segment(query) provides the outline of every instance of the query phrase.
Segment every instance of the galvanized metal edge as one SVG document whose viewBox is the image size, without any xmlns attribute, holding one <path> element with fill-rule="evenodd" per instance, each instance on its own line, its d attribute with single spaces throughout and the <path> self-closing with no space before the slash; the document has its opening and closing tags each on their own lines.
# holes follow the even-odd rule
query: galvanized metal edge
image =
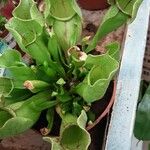
<svg viewBox="0 0 150 150">
<path fill-rule="evenodd" d="M 142 70 L 143 60 L 145 49 L 148 26 L 150 9 L 150 0 L 144 0 L 141 5 L 136 18 L 134 22 L 127 27 L 127 31 L 125 39 L 124 50 L 120 69 L 118 78 L 116 96 L 115 104 L 114 105 L 111 119 L 107 137 L 105 150 L 130 150 L 131 148 L 132 137 L 136 111 L 138 96 L 140 84 Z"/>
</svg>

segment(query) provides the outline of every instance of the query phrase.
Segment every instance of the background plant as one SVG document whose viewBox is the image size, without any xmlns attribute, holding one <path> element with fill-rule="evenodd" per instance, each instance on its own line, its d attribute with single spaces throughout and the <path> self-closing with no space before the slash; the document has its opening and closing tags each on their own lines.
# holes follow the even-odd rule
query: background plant
<svg viewBox="0 0 150 150">
<path fill-rule="evenodd" d="M 140 94 L 139 99 L 139 103 L 137 109 L 136 117 L 135 122 L 134 135 L 135 135 L 137 139 L 145 141 L 150 140 L 150 117 L 149 119 L 150 111 L 150 87 L 149 83 L 145 82 L 147 81 L 142 81 Z"/>
</svg>

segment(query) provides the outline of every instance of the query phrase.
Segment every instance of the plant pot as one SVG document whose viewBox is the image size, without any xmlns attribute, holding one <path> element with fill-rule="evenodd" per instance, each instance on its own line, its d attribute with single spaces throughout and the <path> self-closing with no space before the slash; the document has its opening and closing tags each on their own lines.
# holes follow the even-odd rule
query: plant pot
<svg viewBox="0 0 150 150">
<path fill-rule="evenodd" d="M 107 2 L 107 0 L 78 0 L 79 5 L 84 9 L 89 10 L 97 10 L 106 9 L 109 5 Z"/>
<path fill-rule="evenodd" d="M 89 125 L 88 125 L 86 129 L 89 131 L 97 125 L 110 111 L 114 102 L 115 98 L 116 86 L 116 81 L 112 81 L 114 82 L 110 83 L 110 86 L 109 86 L 105 95 L 101 100 L 97 101 L 92 104 L 92 109 L 95 114 L 96 114 L 96 118 L 97 118 L 94 122 L 93 124 Z M 101 107 L 101 108 L 99 107 L 100 105 Z"/>
<path fill-rule="evenodd" d="M 7 18 L 8 19 L 10 19 L 12 16 L 12 12 L 15 7 L 15 6 L 12 0 L 8 0 L 4 5 L 0 6 L 0 14 L 1 14 Z"/>
<path fill-rule="evenodd" d="M 113 105 L 115 99 L 116 87 L 116 81 L 112 81 L 114 82 L 111 82 L 104 97 L 100 100 L 94 103 L 92 107 L 92 108 L 95 112 L 97 114 L 97 118 L 94 122 L 93 124 L 87 126 L 87 128 L 86 128 L 90 134 L 91 138 L 91 143 L 89 147 L 89 150 L 98 150 L 103 149 L 103 148 L 106 138 L 108 126 L 108 122 L 110 118 L 109 112 L 110 112 Z"/>
</svg>

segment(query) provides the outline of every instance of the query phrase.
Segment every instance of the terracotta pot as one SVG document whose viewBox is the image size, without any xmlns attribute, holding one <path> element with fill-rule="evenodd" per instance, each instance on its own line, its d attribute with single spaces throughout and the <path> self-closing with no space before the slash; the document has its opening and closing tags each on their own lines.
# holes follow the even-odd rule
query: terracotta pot
<svg viewBox="0 0 150 150">
<path fill-rule="evenodd" d="M 97 111 L 97 115 L 98 113 L 99 115 L 96 120 L 95 120 L 93 124 L 89 125 L 88 125 L 86 129 L 89 131 L 93 128 L 106 116 L 107 116 L 107 115 L 110 111 L 113 105 L 115 99 L 116 87 L 116 81 L 113 81 L 112 85 L 113 83 L 112 87 L 109 87 L 107 91 L 108 91 L 110 90 L 110 93 L 112 90 L 112 93 L 108 94 L 112 96 L 111 97 L 109 100 L 107 96 L 108 93 L 106 92 L 105 96 L 104 97 L 104 98 L 99 101 L 95 102 L 95 104 L 93 106 L 93 110 Z M 100 112 L 99 110 L 100 108 Z M 111 89 L 112 88 L 114 89 Z"/>
<path fill-rule="evenodd" d="M 12 16 L 12 12 L 15 7 L 15 6 L 12 0 L 8 0 L 7 3 L 2 6 L 0 6 L 0 14 L 1 14 L 7 18 L 8 19 L 10 19 Z"/>
<path fill-rule="evenodd" d="M 79 4 L 83 9 L 92 10 L 99 10 L 107 8 L 109 5 L 107 2 L 107 0 L 77 0 L 77 1 Z"/>
</svg>

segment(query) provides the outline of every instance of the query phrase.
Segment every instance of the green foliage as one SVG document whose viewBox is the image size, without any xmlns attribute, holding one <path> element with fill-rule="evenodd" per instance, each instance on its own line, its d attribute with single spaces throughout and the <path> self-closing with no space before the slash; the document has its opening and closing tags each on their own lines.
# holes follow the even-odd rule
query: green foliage
<svg viewBox="0 0 150 150">
<path fill-rule="evenodd" d="M 138 9 L 140 5 L 143 0 L 115 0 L 108 0 L 108 2 L 111 6 L 107 12 L 101 24 L 98 29 L 98 30 L 90 44 L 85 51 L 88 52 L 89 52 L 94 49 L 98 42 L 100 40 L 109 33 L 113 31 L 124 24 L 130 19 L 133 20 L 136 16 Z"/>
<path fill-rule="evenodd" d="M 2 30 L 6 22 L 6 18 L 0 15 L 0 30 Z"/>
<path fill-rule="evenodd" d="M 142 140 L 150 140 L 150 85 L 149 85 L 141 101 L 138 106 L 136 117 L 135 123 L 134 134 L 135 135 L 137 139 Z"/>
<path fill-rule="evenodd" d="M 49 91 L 43 91 L 45 92 L 40 92 L 24 101 L 22 101 L 5 106 L 1 107 L 0 108 L 0 116 L 3 116 L 1 120 L 0 118 L 0 138 L 5 138 L 3 137 L 11 136 L 22 133 L 23 132 L 29 128 L 33 126 L 38 119 L 42 110 L 55 106 L 57 103 L 57 101 L 49 101 L 51 95 Z"/>
<path fill-rule="evenodd" d="M 105 16 L 94 38 L 90 41 L 84 37 L 80 43 L 82 28 L 82 13 L 75 0 L 45 0 L 45 8 L 42 14 L 38 9 L 34 0 L 22 0 L 13 12 L 13 16 L 6 25 L 6 28 L 11 32 L 21 49 L 31 57 L 34 63 L 30 64 L 26 63 L 22 58 L 20 53 L 11 49 L 7 49 L 0 57 L 0 66 L 7 69 L 7 76 L 0 78 L 0 138 L 3 138 L 19 134 L 32 127 L 37 121 L 42 111 L 46 110 L 47 127 L 45 129 L 47 135 L 52 130 L 54 118 L 56 113 L 61 117 L 62 121 L 60 129 L 60 136 L 55 138 L 48 137 L 44 139 L 52 143 L 52 150 L 77 150 L 75 149 L 87 150 L 91 140 L 89 134 L 85 129 L 88 120 L 94 121 L 95 115 L 89 112 L 84 112 L 86 106 L 90 109 L 91 104 L 103 97 L 108 87 L 110 82 L 113 78 L 119 67 L 119 51 L 120 47 L 117 42 L 111 43 L 106 46 L 107 54 L 99 55 L 93 55 L 88 53 L 94 50 L 99 40 L 123 24 L 126 23 L 129 18 L 134 16 L 126 13 L 127 12 L 134 12 L 131 2 L 129 9 L 119 8 L 119 3 L 110 2 L 112 5 Z M 81 43 L 81 48 L 77 45 Z"/>
<path fill-rule="evenodd" d="M 76 149 L 83 150 L 87 150 L 89 145 L 91 141 L 89 133 L 85 130 L 87 120 L 87 116 L 85 111 L 82 111 L 80 116 L 77 118 L 73 116 L 70 114 L 65 115 L 62 121 L 61 133 L 60 137 L 51 138 L 49 137 L 44 137 L 44 139 L 52 144 L 52 150 L 66 150 L 64 149 L 71 150 L 78 150 Z"/>
<path fill-rule="evenodd" d="M 119 63 L 114 59 L 107 53 L 108 54 L 93 56 L 95 55 L 88 55 L 88 56 L 85 62 L 85 67 L 86 67 L 90 70 L 83 81 L 78 86 L 77 84 L 76 90 L 79 95 L 83 97 L 86 102 L 90 103 L 102 98 L 104 95 L 109 84 L 116 72 L 119 66 Z"/>
</svg>

